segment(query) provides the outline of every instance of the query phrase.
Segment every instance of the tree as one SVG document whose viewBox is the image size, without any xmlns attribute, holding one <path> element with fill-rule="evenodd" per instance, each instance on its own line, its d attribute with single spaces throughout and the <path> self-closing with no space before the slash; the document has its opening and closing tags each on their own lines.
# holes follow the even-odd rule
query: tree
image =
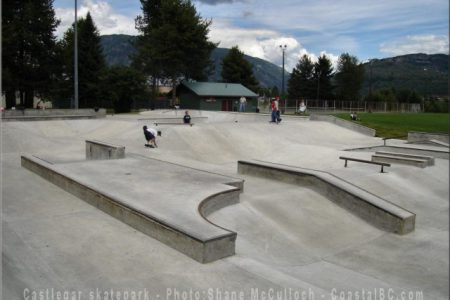
<svg viewBox="0 0 450 300">
<path fill-rule="evenodd" d="M 334 77 L 336 85 L 337 93 L 338 98 L 342 100 L 360 100 L 360 92 L 362 85 L 364 81 L 364 68 L 362 64 L 358 62 L 358 59 L 354 56 L 349 55 L 348 53 L 343 53 L 339 58 L 337 69 L 337 71 Z"/>
<path fill-rule="evenodd" d="M 230 50 L 227 55 L 223 58 L 222 65 L 222 71 L 221 75 L 224 82 L 233 83 L 239 83 L 243 85 L 249 89 L 255 92 L 258 90 L 258 86 L 259 84 L 254 75 L 251 63 L 244 59 L 244 53 L 239 50 L 238 46 L 233 46 Z"/>
<path fill-rule="evenodd" d="M 33 107 L 33 97 L 36 95 L 44 96 L 48 94 L 52 85 L 55 71 L 55 66 L 54 61 L 56 45 L 56 39 L 54 32 L 59 23 L 55 16 L 52 0 L 33 1 L 29 0 L 20 1 L 16 0 L 2 1 L 2 79 L 3 89 L 6 95 L 6 107 L 16 106 L 15 91 L 19 92 L 21 105 L 28 107 Z"/>
<path fill-rule="evenodd" d="M 203 20 L 197 12 L 190 0 L 141 0 L 143 14 L 136 18 L 136 27 L 141 34 L 137 39 L 135 44 L 137 52 L 133 59 L 133 64 L 148 75 L 153 77 L 155 84 L 158 79 L 170 79 L 175 90 L 176 85 L 180 79 L 189 79 L 202 80 L 207 78 L 207 69 L 212 66 L 209 57 L 216 45 L 208 40 L 209 27 L 212 22 Z M 175 91 L 172 96 L 175 97 Z"/>
<path fill-rule="evenodd" d="M 288 93 L 290 98 L 298 99 L 299 98 L 307 98 L 312 99 L 316 97 L 316 82 L 317 82 L 314 78 L 314 65 L 309 57 L 305 53 L 300 59 L 296 66 L 293 70 L 290 78 L 288 81 Z"/>
<path fill-rule="evenodd" d="M 116 113 L 126 112 L 130 112 L 133 103 L 140 100 L 143 100 L 148 97 L 146 76 L 141 72 L 132 67 L 122 66 L 112 66 L 106 71 L 102 80 L 104 96 L 104 100 L 100 105 L 104 107 L 113 107 Z"/>
<path fill-rule="evenodd" d="M 317 85 L 317 94 L 316 99 L 331 99 L 333 96 L 333 87 L 331 83 L 331 79 L 333 75 L 333 69 L 332 64 L 329 58 L 325 55 L 321 55 L 318 60 L 314 65 L 314 79 Z"/>
<path fill-rule="evenodd" d="M 88 12 L 85 18 L 80 18 L 77 23 L 78 37 L 78 66 L 79 106 L 81 108 L 99 106 L 100 102 L 101 90 L 101 84 L 100 80 L 105 69 L 106 65 L 100 40 L 100 35 L 89 12 Z M 64 37 L 60 44 L 63 53 L 64 69 L 64 75 L 61 84 L 63 85 L 62 92 L 65 97 L 73 95 L 74 87 L 74 57 L 73 53 L 74 49 L 74 29 L 70 28 L 65 32 Z"/>
</svg>

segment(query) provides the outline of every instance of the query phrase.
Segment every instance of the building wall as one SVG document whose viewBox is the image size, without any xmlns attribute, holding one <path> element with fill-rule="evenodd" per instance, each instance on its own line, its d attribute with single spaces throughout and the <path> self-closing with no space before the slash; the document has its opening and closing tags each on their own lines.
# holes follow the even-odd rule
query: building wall
<svg viewBox="0 0 450 300">
<path fill-rule="evenodd" d="M 185 88 L 180 88 L 179 92 L 180 106 L 181 109 L 193 109 L 200 110 L 221 111 L 223 107 L 223 101 L 231 101 L 230 107 L 229 111 L 233 111 L 234 107 L 238 112 L 239 108 L 239 97 L 229 97 L 225 98 L 215 97 L 202 97 L 197 95 L 191 91 Z M 253 99 L 247 98 L 247 105 L 246 112 L 255 112 L 256 110 L 257 99 L 255 98 Z"/>
</svg>

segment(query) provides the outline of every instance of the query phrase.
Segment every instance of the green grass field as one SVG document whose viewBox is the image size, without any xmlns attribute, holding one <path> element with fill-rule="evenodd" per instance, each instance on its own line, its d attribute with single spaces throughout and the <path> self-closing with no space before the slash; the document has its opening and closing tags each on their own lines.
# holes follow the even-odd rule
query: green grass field
<svg viewBox="0 0 450 300">
<path fill-rule="evenodd" d="M 406 137 L 409 131 L 415 131 L 441 133 L 449 133 L 449 114 L 439 113 L 359 113 L 358 117 L 361 121 L 353 121 L 364 126 L 375 129 L 378 137 Z M 350 113 L 341 113 L 339 114 L 335 114 L 334 116 L 350 121 Z"/>
</svg>

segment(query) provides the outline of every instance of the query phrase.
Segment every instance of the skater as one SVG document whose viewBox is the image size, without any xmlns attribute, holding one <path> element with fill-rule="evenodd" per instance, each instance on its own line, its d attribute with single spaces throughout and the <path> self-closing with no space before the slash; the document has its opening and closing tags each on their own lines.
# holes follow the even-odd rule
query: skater
<svg viewBox="0 0 450 300">
<path fill-rule="evenodd" d="M 148 143 L 144 145 L 147 147 L 153 148 L 157 148 L 156 138 L 157 134 L 157 132 L 155 129 L 151 128 L 149 128 L 145 125 L 144 124 L 143 129 L 145 138 L 147 142 Z"/>
</svg>

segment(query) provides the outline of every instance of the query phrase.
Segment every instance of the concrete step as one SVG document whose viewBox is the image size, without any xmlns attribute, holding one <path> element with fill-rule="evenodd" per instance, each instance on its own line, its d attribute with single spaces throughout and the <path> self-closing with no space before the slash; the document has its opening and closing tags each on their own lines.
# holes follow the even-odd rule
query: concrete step
<svg viewBox="0 0 450 300">
<path fill-rule="evenodd" d="M 395 163 L 400 164 L 409 165 L 417 167 L 424 168 L 429 165 L 428 164 L 428 160 L 424 159 L 410 158 L 396 156 L 384 155 L 374 154 L 376 155 L 372 155 L 372 161 L 377 162 Z"/>
<path fill-rule="evenodd" d="M 421 155 L 404 153 L 396 152 L 380 151 L 376 151 L 375 155 L 380 155 L 398 157 L 403 158 L 414 159 L 425 160 L 427 161 L 429 166 L 434 165 L 435 161 L 434 157 L 432 156 Z"/>
</svg>

